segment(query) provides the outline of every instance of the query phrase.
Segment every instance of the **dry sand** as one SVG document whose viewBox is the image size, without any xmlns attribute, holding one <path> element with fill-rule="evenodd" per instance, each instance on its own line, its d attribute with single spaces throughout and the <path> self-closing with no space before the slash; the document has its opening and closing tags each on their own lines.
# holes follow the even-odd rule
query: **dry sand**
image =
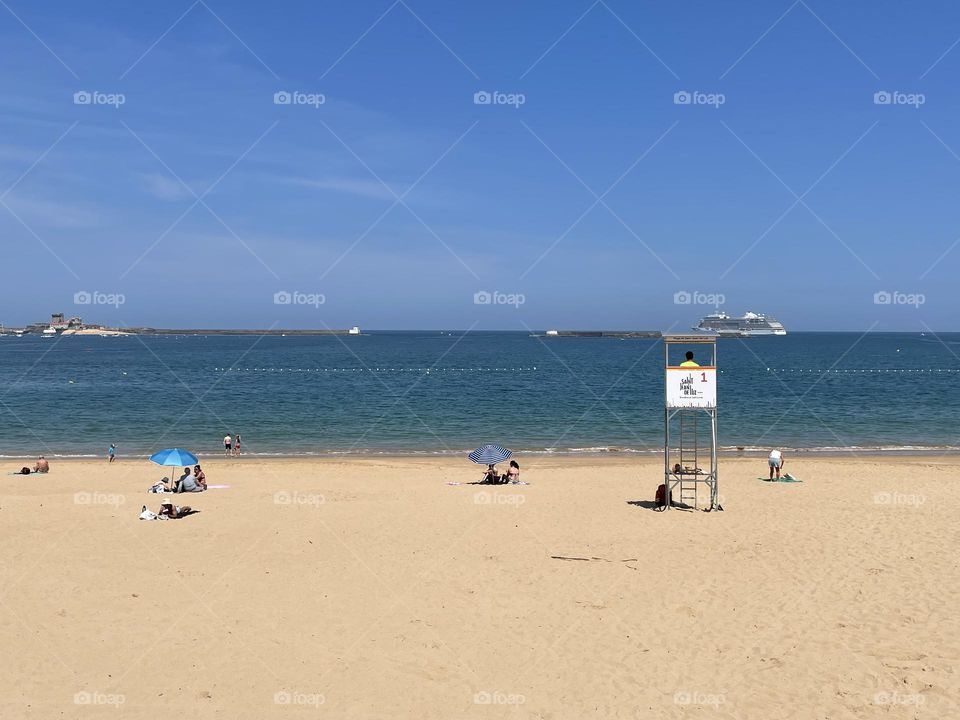
<svg viewBox="0 0 960 720">
<path fill-rule="evenodd" d="M 768 484 L 755 479 L 766 470 L 764 460 L 722 460 L 720 485 L 725 512 L 655 511 L 632 501 L 651 501 L 662 470 L 656 458 L 520 458 L 527 486 L 446 485 L 477 478 L 477 469 L 460 459 L 214 460 L 205 463 L 209 481 L 232 487 L 184 497 L 201 513 L 178 521 L 139 522 L 141 504 L 156 510 L 161 498 L 144 491 L 161 474 L 146 461 L 54 461 L 50 475 L 0 479 L 0 640 L 6 665 L 0 679 L 0 718 L 13 718 L 564 718 L 960 718 L 960 648 L 958 544 L 960 473 L 954 458 L 788 458 L 787 469 L 804 484 Z"/>
</svg>

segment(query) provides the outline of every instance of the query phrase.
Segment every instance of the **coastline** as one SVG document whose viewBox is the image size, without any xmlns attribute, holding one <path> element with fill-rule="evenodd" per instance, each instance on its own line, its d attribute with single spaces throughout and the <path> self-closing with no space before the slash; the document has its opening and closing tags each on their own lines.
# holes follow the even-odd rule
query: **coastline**
<svg viewBox="0 0 960 720">
<path fill-rule="evenodd" d="M 238 458 L 225 458 L 221 449 L 207 452 L 188 445 L 189 450 L 205 461 L 224 460 L 234 461 L 247 460 L 318 460 L 383 459 L 390 458 L 399 460 L 464 458 L 472 448 L 451 450 L 386 448 L 382 449 L 338 449 L 307 451 L 293 451 L 245 452 Z M 798 457 L 819 458 L 914 458 L 919 459 L 944 456 L 960 456 L 960 446 L 863 446 L 810 448 L 778 446 L 785 454 Z M 514 449 L 514 456 L 544 459 L 555 457 L 573 460 L 580 458 L 588 460 L 611 458 L 644 462 L 662 460 L 663 449 L 598 448 L 534 449 Z M 65 461 L 107 461 L 105 453 L 61 453 L 42 451 L 35 454 L 0 454 L 0 461 L 30 461 L 42 454 L 49 459 Z M 746 448 L 742 450 L 722 447 L 718 449 L 718 458 L 726 460 L 766 458 L 771 448 Z M 148 460 L 150 453 L 117 453 L 117 461 Z"/>
</svg>

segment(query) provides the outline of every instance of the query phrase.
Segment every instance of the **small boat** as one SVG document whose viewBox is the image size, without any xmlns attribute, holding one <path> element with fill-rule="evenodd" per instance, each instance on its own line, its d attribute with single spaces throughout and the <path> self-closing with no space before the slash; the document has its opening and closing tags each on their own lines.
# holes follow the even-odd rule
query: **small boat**
<svg viewBox="0 0 960 720">
<path fill-rule="evenodd" d="M 41 336 L 46 338 L 57 337 L 57 330 L 53 326 L 49 326 L 47 329 L 43 330 Z"/>
</svg>

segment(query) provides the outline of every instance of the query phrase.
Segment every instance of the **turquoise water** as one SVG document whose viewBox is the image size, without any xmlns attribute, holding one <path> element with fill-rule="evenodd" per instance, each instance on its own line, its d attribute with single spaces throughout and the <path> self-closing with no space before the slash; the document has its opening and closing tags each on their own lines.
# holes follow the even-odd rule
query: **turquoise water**
<svg viewBox="0 0 960 720">
<path fill-rule="evenodd" d="M 121 456 L 145 454 L 162 447 L 181 446 L 202 453 L 219 452 L 224 433 L 242 433 L 245 451 L 260 454 L 320 454 L 334 452 L 460 452 L 490 441 L 525 452 L 655 451 L 662 442 L 663 407 L 662 344 L 650 339 L 534 338 L 525 333 L 374 332 L 361 337 L 61 337 L 56 339 L 0 337 L 0 455 L 102 455 L 112 441 Z M 719 341 L 719 433 L 721 446 L 808 448 L 953 448 L 960 445 L 956 409 L 960 404 L 960 334 L 793 333 L 788 336 Z"/>
</svg>

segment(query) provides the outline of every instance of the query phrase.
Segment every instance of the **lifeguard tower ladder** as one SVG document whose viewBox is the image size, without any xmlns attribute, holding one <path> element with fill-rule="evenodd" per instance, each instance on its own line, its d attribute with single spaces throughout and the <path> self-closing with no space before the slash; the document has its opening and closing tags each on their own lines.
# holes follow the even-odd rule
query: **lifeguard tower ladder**
<svg viewBox="0 0 960 720">
<path fill-rule="evenodd" d="M 717 397 L 716 390 L 717 356 L 716 335 L 664 335 L 665 363 L 664 483 L 666 491 L 666 510 L 675 501 L 682 505 L 700 509 L 700 489 L 703 485 L 709 496 L 708 510 L 719 509 L 717 458 Z M 686 351 L 694 352 L 694 365 L 684 365 Z"/>
</svg>

